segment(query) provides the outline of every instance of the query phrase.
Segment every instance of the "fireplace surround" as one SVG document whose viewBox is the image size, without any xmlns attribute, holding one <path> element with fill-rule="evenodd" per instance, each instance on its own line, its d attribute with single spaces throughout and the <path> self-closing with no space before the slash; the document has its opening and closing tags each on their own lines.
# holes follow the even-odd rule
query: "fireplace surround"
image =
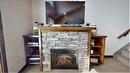
<svg viewBox="0 0 130 73">
<path fill-rule="evenodd" d="M 85 70 L 89 71 L 90 61 L 89 63 L 90 59 L 90 49 L 91 45 L 90 47 L 91 37 L 91 30 L 93 29 L 97 29 L 94 27 L 43 27 L 38 30 L 39 32 L 39 42 L 40 58 L 40 70 L 43 71 L 51 71 L 52 64 L 51 61 L 51 49 L 67 49 L 76 50 L 76 52 L 77 52 L 75 57 L 74 58 L 76 57 L 76 63 L 79 71 L 83 71 Z M 60 54 L 57 58 L 59 57 L 60 59 L 64 58 L 66 58 L 64 59 L 68 61 L 66 62 L 61 62 L 61 61 L 58 63 L 62 64 L 66 63 L 69 64 L 73 63 L 71 61 L 72 56 L 74 56 L 74 54 L 66 54 L 62 53 L 64 54 Z M 69 58 L 69 62 L 68 59 L 65 59 L 68 58 Z"/>
<path fill-rule="evenodd" d="M 88 33 L 84 32 L 44 32 L 46 33 L 42 33 L 42 43 L 44 50 L 43 49 L 44 57 L 45 57 L 44 60 L 43 69 L 44 71 L 48 70 L 57 69 L 76 69 L 80 70 L 83 69 L 87 69 L 88 56 L 87 55 L 88 51 L 87 47 L 88 49 L 87 43 L 88 41 L 87 37 L 88 39 Z"/>
</svg>

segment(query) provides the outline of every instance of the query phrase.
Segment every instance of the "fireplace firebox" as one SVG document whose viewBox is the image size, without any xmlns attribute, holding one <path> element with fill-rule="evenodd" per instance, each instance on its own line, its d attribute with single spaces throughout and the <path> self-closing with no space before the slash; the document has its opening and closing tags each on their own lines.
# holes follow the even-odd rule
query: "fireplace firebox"
<svg viewBox="0 0 130 73">
<path fill-rule="evenodd" d="M 76 58 L 76 50 L 68 49 L 51 49 L 51 69 L 78 69 L 78 66 Z"/>
</svg>

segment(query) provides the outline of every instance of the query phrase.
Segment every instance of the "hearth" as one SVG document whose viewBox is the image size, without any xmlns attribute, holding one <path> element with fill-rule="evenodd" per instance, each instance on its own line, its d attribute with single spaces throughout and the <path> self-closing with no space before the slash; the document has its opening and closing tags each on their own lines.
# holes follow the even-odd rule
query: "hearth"
<svg viewBox="0 0 130 73">
<path fill-rule="evenodd" d="M 78 66 L 76 56 L 76 50 L 68 49 L 51 49 L 51 69 L 78 69 Z"/>
</svg>

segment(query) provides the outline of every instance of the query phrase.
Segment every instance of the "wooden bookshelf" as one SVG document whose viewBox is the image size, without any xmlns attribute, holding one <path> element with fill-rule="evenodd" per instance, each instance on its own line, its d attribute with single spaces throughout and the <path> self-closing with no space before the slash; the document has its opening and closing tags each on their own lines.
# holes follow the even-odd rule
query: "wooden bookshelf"
<svg viewBox="0 0 130 73">
<path fill-rule="evenodd" d="M 38 38 L 39 40 L 38 35 L 25 35 L 23 36 L 24 40 L 25 51 L 26 63 L 27 65 L 32 64 L 40 64 L 40 60 L 39 49 L 39 43 Z"/>
<path fill-rule="evenodd" d="M 106 37 L 108 36 L 100 35 L 93 35 L 91 39 L 92 39 L 91 42 L 92 42 L 91 45 L 91 49 L 92 53 L 91 51 L 91 57 L 94 58 L 94 57 L 99 59 L 99 63 L 102 64 L 104 63 L 104 57 L 105 47 Z"/>
</svg>

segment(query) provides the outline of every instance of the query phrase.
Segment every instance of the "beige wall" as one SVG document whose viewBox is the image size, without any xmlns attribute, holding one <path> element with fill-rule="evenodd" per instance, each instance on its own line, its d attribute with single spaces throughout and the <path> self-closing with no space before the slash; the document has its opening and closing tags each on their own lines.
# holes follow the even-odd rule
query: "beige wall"
<svg viewBox="0 0 130 73">
<path fill-rule="evenodd" d="M 5 41 L 6 54 L 7 58 L 8 69 L 9 73 L 12 72 L 13 72 L 17 73 L 25 64 L 25 57 L 24 46 L 23 37 L 21 37 L 25 34 L 29 34 L 28 33 L 32 32 L 32 8 L 31 4 L 32 6 L 31 0 L 0 0 L 0 5 L 2 17 L 3 28 Z"/>
<path fill-rule="evenodd" d="M 117 39 L 118 36 L 123 32 L 129 28 L 129 3 L 128 1 L 130 0 L 87 0 L 87 10 L 86 12 L 87 16 L 87 20 L 88 22 L 97 24 L 98 29 L 98 33 L 103 34 L 108 36 L 107 38 L 106 47 L 105 54 L 109 55 L 113 55 L 114 51 L 115 52 L 128 43 L 128 38 L 129 40 L 128 36 L 124 37 L 120 39 Z"/>
<path fill-rule="evenodd" d="M 46 0 L 32 0 L 32 10 L 33 20 L 33 24 L 35 22 L 44 23 L 44 13 L 45 15 L 44 10 L 44 1 Z"/>
</svg>

